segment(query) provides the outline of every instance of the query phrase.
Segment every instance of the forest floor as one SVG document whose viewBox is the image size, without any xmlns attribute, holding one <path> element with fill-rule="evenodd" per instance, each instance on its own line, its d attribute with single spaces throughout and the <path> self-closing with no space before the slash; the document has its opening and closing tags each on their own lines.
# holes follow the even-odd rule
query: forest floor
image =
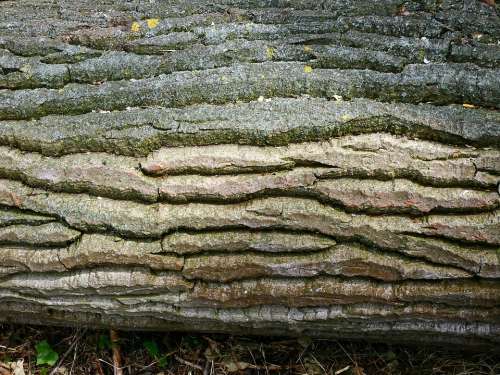
<svg viewBox="0 0 500 375">
<path fill-rule="evenodd" d="M 136 374 L 146 375 L 199 374 L 322 374 L 335 375 L 415 374 L 500 375 L 500 353 L 494 349 L 471 352 L 465 352 L 455 347 L 426 347 L 325 340 L 299 339 L 171 333 L 95 331 L 73 328 L 61 328 L 0 324 L 0 375 L 48 375 L 91 374 L 106 375 L 114 373 L 113 363 L 120 363 L 123 375 Z"/>
</svg>

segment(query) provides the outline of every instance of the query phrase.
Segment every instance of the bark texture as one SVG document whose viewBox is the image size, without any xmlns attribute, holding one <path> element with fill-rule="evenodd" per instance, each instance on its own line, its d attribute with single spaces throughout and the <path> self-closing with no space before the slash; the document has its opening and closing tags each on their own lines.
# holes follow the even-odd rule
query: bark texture
<svg viewBox="0 0 500 375">
<path fill-rule="evenodd" d="M 479 1 L 317 0 L 269 0 L 75 1 L 0 1 L 0 321 L 103 326 L 131 329 L 200 330 L 218 332 L 303 335 L 476 345 L 500 343 L 500 69 L 500 23 L 496 8 Z"/>
</svg>

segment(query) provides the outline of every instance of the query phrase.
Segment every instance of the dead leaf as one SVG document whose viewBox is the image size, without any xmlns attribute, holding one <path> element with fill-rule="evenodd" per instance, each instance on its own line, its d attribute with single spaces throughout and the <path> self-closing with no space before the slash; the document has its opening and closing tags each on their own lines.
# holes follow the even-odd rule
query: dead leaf
<svg viewBox="0 0 500 375">
<path fill-rule="evenodd" d="M 67 367 L 61 366 L 57 369 L 56 374 L 59 375 L 67 375 L 68 373 L 68 369 L 66 368 Z"/>
<path fill-rule="evenodd" d="M 495 6 L 496 4 L 495 0 L 480 0 L 484 3 L 491 6 Z"/>
<path fill-rule="evenodd" d="M 222 362 L 228 372 L 231 373 L 238 372 L 244 370 L 248 368 L 254 368 L 255 366 L 249 363 L 241 361 L 230 361 L 226 362 Z"/>
<path fill-rule="evenodd" d="M 11 374 L 9 370 L 8 371 L 9 366 L 8 368 L 7 364 L 0 362 L 0 375 L 9 375 Z"/>
<path fill-rule="evenodd" d="M 0 368 L 6 368 L 10 370 L 10 372 L 6 372 L 6 374 L 15 375 L 25 375 L 24 366 L 24 359 L 20 359 L 16 362 L 12 362 L 2 363 Z M 0 372 L 2 375 L 3 373 L 4 372 Z"/>
</svg>

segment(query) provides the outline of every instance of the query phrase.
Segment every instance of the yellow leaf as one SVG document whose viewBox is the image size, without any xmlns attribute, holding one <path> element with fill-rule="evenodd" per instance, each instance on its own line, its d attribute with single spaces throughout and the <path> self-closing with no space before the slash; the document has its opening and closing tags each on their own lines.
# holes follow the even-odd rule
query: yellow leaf
<svg viewBox="0 0 500 375">
<path fill-rule="evenodd" d="M 131 26 L 131 31 L 134 32 L 138 32 L 140 31 L 140 27 L 141 27 L 139 23 L 135 21 L 134 21 Z"/>
<path fill-rule="evenodd" d="M 146 21 L 149 28 L 152 29 L 156 27 L 157 27 L 158 23 L 159 23 L 159 19 L 155 18 L 150 18 L 152 19 L 147 19 Z"/>
<path fill-rule="evenodd" d="M 313 69 L 311 66 L 307 65 L 305 66 L 304 67 L 304 72 L 306 73 L 310 73 L 314 70 Z"/>
<path fill-rule="evenodd" d="M 468 109 L 475 108 L 476 108 L 476 106 L 472 104 L 464 103 L 463 106 L 465 108 L 470 108 Z"/>
<path fill-rule="evenodd" d="M 304 45 L 304 52 L 311 52 L 312 50 L 312 48 L 311 47 L 306 45 L 305 47 Z"/>
</svg>

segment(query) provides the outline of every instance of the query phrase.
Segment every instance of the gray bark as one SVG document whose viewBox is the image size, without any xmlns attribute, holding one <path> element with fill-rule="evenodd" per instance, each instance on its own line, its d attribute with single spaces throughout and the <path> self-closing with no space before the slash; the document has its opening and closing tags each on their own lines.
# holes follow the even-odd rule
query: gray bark
<svg viewBox="0 0 500 375">
<path fill-rule="evenodd" d="M 500 22 L 495 8 L 478 1 L 363 1 L 253 0 L 141 2 L 45 1 L 0 1 L 0 321 L 124 328 L 291 335 L 381 340 L 486 345 L 500 343 L 500 114 Z"/>
</svg>

